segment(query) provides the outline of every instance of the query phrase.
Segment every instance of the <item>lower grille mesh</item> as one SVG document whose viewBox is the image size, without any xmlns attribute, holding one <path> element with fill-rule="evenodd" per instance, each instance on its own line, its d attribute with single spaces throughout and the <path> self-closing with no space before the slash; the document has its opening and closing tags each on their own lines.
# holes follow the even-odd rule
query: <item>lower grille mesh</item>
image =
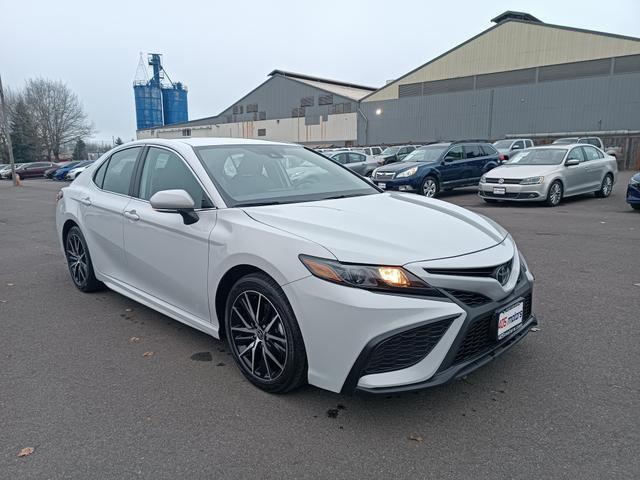
<svg viewBox="0 0 640 480">
<path fill-rule="evenodd" d="M 394 335 L 378 344 L 372 352 L 363 374 L 381 373 L 406 368 L 416 364 L 428 355 L 442 337 L 452 323 L 453 319 L 445 319 Z"/>
<path fill-rule="evenodd" d="M 460 363 L 478 355 L 494 346 L 498 342 L 496 338 L 496 333 L 494 329 L 494 325 L 495 320 L 493 311 L 488 314 L 475 320 L 468 330 L 463 341 L 460 346 L 453 361 L 454 364 Z M 532 295 L 528 294 L 524 299 L 523 312 L 524 322 L 530 317 L 532 309 Z"/>
</svg>

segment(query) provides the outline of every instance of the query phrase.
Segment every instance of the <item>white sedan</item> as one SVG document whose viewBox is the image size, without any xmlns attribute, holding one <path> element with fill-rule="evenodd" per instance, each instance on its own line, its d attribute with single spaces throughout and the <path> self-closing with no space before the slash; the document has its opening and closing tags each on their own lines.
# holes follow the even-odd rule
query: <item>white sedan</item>
<svg viewBox="0 0 640 480">
<path fill-rule="evenodd" d="M 532 312 L 533 277 L 510 235 L 492 220 L 445 202 L 394 192 L 384 193 L 344 167 L 299 145 L 236 139 L 139 140 L 108 152 L 57 195 L 57 233 L 74 285 L 85 293 L 108 287 L 177 320 L 227 342 L 240 371 L 253 384 L 269 392 L 286 392 L 307 382 L 330 391 L 386 393 L 419 389 L 442 384 L 471 372 L 520 341 L 537 321 Z M 309 175 L 299 175 L 299 168 L 309 168 Z"/>
</svg>

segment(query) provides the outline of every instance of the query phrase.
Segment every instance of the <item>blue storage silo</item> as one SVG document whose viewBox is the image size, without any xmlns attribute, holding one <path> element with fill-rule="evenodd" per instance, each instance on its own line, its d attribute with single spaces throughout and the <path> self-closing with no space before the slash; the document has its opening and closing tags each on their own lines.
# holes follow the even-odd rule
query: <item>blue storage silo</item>
<svg viewBox="0 0 640 480">
<path fill-rule="evenodd" d="M 162 88 L 162 98 L 164 125 L 168 125 L 187 122 L 188 120 L 188 113 L 187 90 L 182 83 L 178 82 L 171 86 Z"/>
<path fill-rule="evenodd" d="M 163 125 L 163 105 L 161 88 L 151 83 L 145 84 L 134 84 L 134 91 L 136 111 L 137 130 L 149 129 Z"/>
</svg>

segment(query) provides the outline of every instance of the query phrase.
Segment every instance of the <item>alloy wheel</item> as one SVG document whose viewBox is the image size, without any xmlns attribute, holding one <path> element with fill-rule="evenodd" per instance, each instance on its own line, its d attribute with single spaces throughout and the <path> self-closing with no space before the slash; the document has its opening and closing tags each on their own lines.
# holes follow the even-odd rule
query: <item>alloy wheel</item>
<svg viewBox="0 0 640 480">
<path fill-rule="evenodd" d="M 602 196 L 606 197 L 609 196 L 612 190 L 612 183 L 613 183 L 611 178 L 608 174 L 603 181 L 602 190 Z"/>
<path fill-rule="evenodd" d="M 83 242 L 79 236 L 74 231 L 67 236 L 66 243 L 66 251 L 69 268 L 72 278 L 77 285 L 80 286 L 84 285 L 87 279 L 88 272 L 87 257 Z"/>
<path fill-rule="evenodd" d="M 549 192 L 550 203 L 553 205 L 557 205 L 560 203 L 561 199 L 562 191 L 561 187 L 559 183 L 554 183 L 551 187 L 550 194 Z"/>
<path fill-rule="evenodd" d="M 230 329 L 229 333 L 232 345 L 243 368 L 254 377 L 263 381 L 272 381 L 276 379 L 283 373 L 287 361 L 288 343 L 285 328 L 280 314 L 268 298 L 259 292 L 251 290 L 246 290 L 237 296 L 231 308 Z"/>
<path fill-rule="evenodd" d="M 423 184 L 422 191 L 423 191 L 423 195 L 430 198 L 434 197 L 437 192 L 437 186 L 435 181 L 429 178 L 427 178 Z"/>
</svg>

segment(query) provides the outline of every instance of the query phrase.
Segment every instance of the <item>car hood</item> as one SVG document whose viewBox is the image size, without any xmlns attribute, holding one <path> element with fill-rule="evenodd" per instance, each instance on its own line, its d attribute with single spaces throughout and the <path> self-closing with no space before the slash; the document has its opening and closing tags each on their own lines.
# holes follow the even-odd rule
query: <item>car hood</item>
<svg viewBox="0 0 640 480">
<path fill-rule="evenodd" d="M 562 165 L 519 165 L 515 164 L 511 165 L 506 164 L 493 169 L 486 174 L 487 177 L 494 178 L 519 179 L 536 176 L 543 176 L 558 170 Z"/>
<path fill-rule="evenodd" d="M 486 218 L 452 204 L 411 194 L 390 192 L 350 198 L 270 206 L 247 207 L 243 210 L 254 220 L 302 237 L 319 244 L 327 249 L 340 261 L 366 264 L 403 265 L 411 262 L 437 259 L 458 256 L 490 248 L 502 242 L 508 234 L 505 230 Z"/>
<path fill-rule="evenodd" d="M 436 165 L 438 162 L 411 162 L 407 161 L 407 162 L 402 161 L 379 168 L 378 171 L 385 172 L 397 172 L 405 170 L 411 168 L 415 166 Z"/>
</svg>

